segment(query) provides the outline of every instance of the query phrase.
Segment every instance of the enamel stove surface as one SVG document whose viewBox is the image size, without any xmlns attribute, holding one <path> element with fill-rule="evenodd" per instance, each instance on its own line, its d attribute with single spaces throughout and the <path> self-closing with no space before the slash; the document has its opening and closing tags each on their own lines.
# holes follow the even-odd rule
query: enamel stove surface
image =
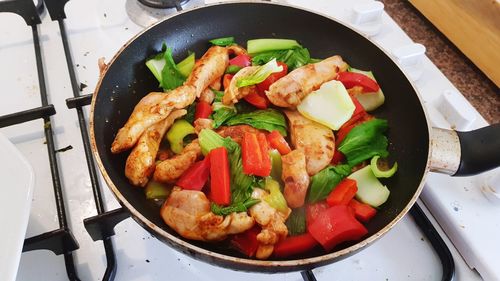
<svg viewBox="0 0 500 281">
<path fill-rule="evenodd" d="M 51 118 L 58 149 L 70 145 L 74 148 L 58 155 L 70 226 L 81 247 L 74 254 L 78 275 L 83 280 L 100 280 L 106 266 L 101 242 L 93 242 L 83 226 L 82 220 L 96 214 L 76 113 L 65 106 L 65 99 L 71 96 L 71 87 L 57 23 L 45 15 L 39 29 L 49 97 L 58 112 Z M 318 280 L 435 280 L 441 278 L 442 271 L 439 259 L 431 246 L 410 216 L 406 216 L 396 227 L 370 247 L 345 260 L 313 270 Z M 116 235 L 112 237 L 118 265 L 116 280 L 277 280 L 302 280 L 299 273 L 268 275 L 231 271 L 194 260 L 170 248 L 154 238 L 130 218 L 115 227 Z M 97 58 L 105 57 L 108 61 L 124 43 L 143 29 L 130 20 L 126 9 L 132 0 L 72 0 L 66 6 L 66 24 L 78 80 L 89 87 L 82 88 L 82 94 L 91 94 L 98 78 Z M 461 239 L 470 246 L 469 255 L 462 253 L 470 264 L 486 271 L 491 280 L 500 278 L 486 262 L 479 262 L 481 257 L 474 259 L 477 247 L 482 250 L 487 237 L 482 232 L 498 236 L 498 215 L 496 228 L 487 228 L 492 215 L 500 213 L 498 205 L 487 200 L 480 188 L 487 177 L 494 175 L 494 171 L 483 176 L 453 180 L 446 176 L 430 174 L 422 197 L 439 220 L 450 220 L 446 229 L 456 244 Z M 38 85 L 31 32 L 20 17 L 13 14 L 0 14 L 0 60 L 0 83 L 3 88 L 4 100 L 0 105 L 0 115 L 39 106 Z M 27 237 L 55 228 L 57 224 L 55 209 L 41 121 L 31 122 L 1 130 L 26 157 L 35 170 L 36 182 L 27 233 Z M 440 127 L 450 127 L 448 120 L 440 111 L 444 103 L 440 98 L 444 90 L 457 90 L 426 57 L 422 56 L 418 63 L 405 69 L 411 77 L 417 79 L 416 86 L 424 100 L 433 123 Z M 67 280 L 63 258 L 46 251 L 35 251 L 22 254 L 17 280 Z M 369 35 L 389 53 L 413 43 L 383 11 L 380 17 L 371 18 L 376 25 L 357 20 L 355 28 Z M 351 24 L 353 7 L 357 5 L 374 4 L 369 1 L 315 1 L 313 6 L 306 0 L 287 1 L 292 5 L 303 6 Z M 448 238 L 441 233 L 454 256 L 457 280 L 481 280 L 480 276 L 469 268 Z M 108 211 L 120 206 L 102 182 Z M 500 257 L 492 251 L 500 248 L 497 241 L 483 257 L 499 261 Z M 482 127 L 487 123 L 471 108 L 476 117 L 470 128 Z M 464 249 L 463 245 L 457 244 L 457 248 Z"/>
</svg>

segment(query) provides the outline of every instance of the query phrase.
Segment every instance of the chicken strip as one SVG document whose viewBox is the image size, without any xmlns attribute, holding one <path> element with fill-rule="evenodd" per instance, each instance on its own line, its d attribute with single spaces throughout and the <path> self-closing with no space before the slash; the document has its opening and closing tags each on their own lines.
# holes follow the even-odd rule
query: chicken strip
<svg viewBox="0 0 500 281">
<path fill-rule="evenodd" d="M 269 100 L 275 105 L 282 107 L 295 108 L 302 100 L 306 96 L 313 91 L 318 89 L 325 82 L 335 79 L 338 73 L 347 69 L 348 65 L 344 62 L 340 56 L 333 56 L 314 64 L 309 64 L 301 67 L 294 70 L 271 85 L 269 91 L 265 91 Z"/>
<path fill-rule="evenodd" d="M 204 129 L 212 129 L 213 127 L 213 121 L 212 119 L 204 118 L 199 118 L 194 121 L 194 123 L 195 133 L 198 134 Z"/>
<path fill-rule="evenodd" d="M 254 85 L 242 87 L 237 87 L 237 83 L 238 79 L 242 77 L 247 76 L 254 72 L 258 67 L 254 66 L 250 66 L 242 69 L 235 74 L 231 80 L 229 86 L 225 89 L 223 98 L 222 99 L 222 103 L 226 105 L 230 105 L 236 103 L 241 99 L 251 93 L 256 91 L 256 86 Z"/>
<path fill-rule="evenodd" d="M 252 193 L 252 198 L 259 199 L 262 201 L 252 206 L 249 210 L 250 215 L 262 228 L 261 232 L 257 235 L 257 240 L 259 243 L 256 253 L 256 257 L 259 259 L 267 259 L 272 253 L 274 249 L 274 245 L 288 235 L 288 230 L 285 223 L 292 210 L 288 208 L 286 213 L 281 212 L 270 206 L 267 202 L 262 199 L 268 194 L 265 190 L 255 187 Z"/>
<path fill-rule="evenodd" d="M 143 97 L 135 107 L 132 113 L 126 123 L 118 132 L 112 144 L 111 149 L 112 153 L 120 153 L 133 147 L 146 129 L 164 119 L 169 115 L 172 110 L 177 109 L 182 109 L 192 103 L 195 99 L 195 88 L 188 85 L 183 85 L 167 93 L 153 92 Z"/>
<path fill-rule="evenodd" d="M 154 180 L 159 182 L 166 183 L 172 183 L 180 177 L 201 155 L 201 148 L 199 144 L 197 139 L 189 144 L 183 149 L 181 153 L 170 158 L 157 164 L 153 176 Z"/>
<path fill-rule="evenodd" d="M 234 126 L 226 126 L 220 127 L 217 131 L 217 133 L 223 137 L 229 137 L 233 140 L 239 144 L 241 144 L 243 137 L 244 133 L 247 132 L 252 133 L 256 133 L 260 132 L 259 130 L 255 128 L 248 125 L 236 125 Z"/>
<path fill-rule="evenodd" d="M 332 130 L 325 126 L 302 116 L 298 111 L 285 110 L 284 112 L 288 118 L 292 145 L 296 149 L 302 150 L 304 152 L 306 159 L 306 166 L 307 172 L 311 177 L 327 166 L 332 160 L 335 150 L 335 138 Z"/>
<path fill-rule="evenodd" d="M 184 116 L 187 112 L 185 109 L 173 111 L 167 118 L 149 127 L 141 136 L 127 159 L 125 167 L 125 175 L 133 185 L 144 187 L 153 173 L 155 168 L 155 159 L 162 139 L 165 133 L 177 118 Z"/>
<path fill-rule="evenodd" d="M 224 217 L 216 215 L 210 211 L 210 202 L 202 191 L 185 190 L 175 187 L 161 209 L 161 216 L 167 225 L 168 225 L 184 238 L 202 241 L 219 241 L 225 239 L 228 235 L 241 233 L 253 227 L 254 223 L 254 219 L 245 212 L 237 213 L 232 213 Z"/>
<path fill-rule="evenodd" d="M 195 91 L 196 97 L 200 97 L 201 93 L 210 85 L 218 80 L 222 77 L 229 62 L 229 52 L 228 48 L 217 46 L 213 46 L 207 50 L 207 51 L 196 63 L 191 73 L 184 84 L 195 86 Z"/>
<path fill-rule="evenodd" d="M 291 208 L 297 208 L 303 206 L 309 185 L 310 179 L 306 169 L 306 159 L 302 150 L 295 149 L 289 153 L 282 156 L 282 179 L 285 185 L 283 194 L 288 204 Z"/>
</svg>

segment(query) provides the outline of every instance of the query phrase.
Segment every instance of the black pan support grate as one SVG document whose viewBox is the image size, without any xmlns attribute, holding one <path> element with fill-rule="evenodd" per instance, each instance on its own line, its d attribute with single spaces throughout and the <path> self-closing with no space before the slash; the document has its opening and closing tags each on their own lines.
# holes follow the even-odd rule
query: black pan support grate
<svg viewBox="0 0 500 281">
<path fill-rule="evenodd" d="M 38 13 L 42 12 L 44 8 L 41 0 L 37 6 L 30 0 L 8 0 L 0 2 L 0 12 L 14 12 L 23 17 L 28 25 L 32 27 L 42 103 L 41 107 L 6 115 L 0 117 L 0 128 L 42 118 L 46 121 L 44 126 L 47 142 L 60 228 L 25 240 L 23 251 L 46 249 L 53 251 L 57 255 L 64 254 L 68 278 L 72 280 L 79 280 L 77 276 L 71 253 L 79 247 L 77 242 L 68 228 L 62 194 L 62 188 L 59 176 L 52 131 L 50 123 L 50 116 L 56 114 L 53 105 L 48 104 L 37 25 L 41 23 Z M 45 5 L 53 21 L 58 21 L 73 93 L 73 97 L 66 99 L 66 104 L 69 109 L 76 109 L 82 137 L 97 212 L 96 216 L 84 219 L 84 226 L 94 241 L 102 240 L 105 251 L 107 266 L 102 281 L 114 280 L 117 268 L 114 250 L 111 238 L 114 234 L 114 227 L 119 223 L 130 216 L 128 212 L 122 208 L 109 211 L 105 211 L 104 202 L 91 150 L 87 127 L 82 107 L 90 104 L 92 95 L 80 95 L 79 86 L 74 67 L 64 20 L 66 16 L 64 12 L 64 7 L 68 0 L 45 0 Z M 455 272 L 454 261 L 450 251 L 441 237 L 419 206 L 415 204 L 410 213 L 416 223 L 430 242 L 440 259 L 443 270 L 442 280 L 452 280 Z M 301 272 L 304 281 L 316 281 L 312 269 Z"/>
</svg>

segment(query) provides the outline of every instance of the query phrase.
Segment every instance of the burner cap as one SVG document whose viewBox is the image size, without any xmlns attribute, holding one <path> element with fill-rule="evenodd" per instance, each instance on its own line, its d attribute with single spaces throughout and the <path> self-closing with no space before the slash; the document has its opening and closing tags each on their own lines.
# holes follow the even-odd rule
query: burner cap
<svg viewBox="0 0 500 281">
<path fill-rule="evenodd" d="M 175 8 L 179 10 L 180 10 L 182 5 L 189 1 L 190 0 L 137 0 L 141 3 L 146 6 L 153 8 L 163 9 L 170 8 Z"/>
</svg>

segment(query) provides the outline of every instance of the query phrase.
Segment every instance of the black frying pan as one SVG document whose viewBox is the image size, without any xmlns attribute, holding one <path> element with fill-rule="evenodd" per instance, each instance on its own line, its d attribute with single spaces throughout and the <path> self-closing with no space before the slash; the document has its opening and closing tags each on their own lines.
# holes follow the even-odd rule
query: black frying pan
<svg viewBox="0 0 500 281">
<path fill-rule="evenodd" d="M 193 257 L 228 268 L 271 272 L 300 270 L 330 263 L 350 255 L 370 244 L 394 226 L 407 212 L 416 200 L 423 186 L 423 180 L 430 167 L 430 128 L 420 101 L 415 89 L 392 59 L 368 39 L 330 18 L 307 11 L 277 4 L 254 3 L 234 3 L 213 5 L 184 12 L 163 21 L 147 29 L 127 43 L 112 60 L 98 83 L 92 102 L 91 117 L 91 137 L 95 156 L 105 179 L 120 203 L 127 208 L 138 223 L 165 243 Z M 119 128 L 123 126 L 136 104 L 143 96 L 152 91 L 158 91 L 158 83 L 145 66 L 145 59 L 158 52 L 165 41 L 173 50 L 176 61 L 186 56 L 188 51 L 194 51 L 199 58 L 209 47 L 208 40 L 233 35 L 243 47 L 248 39 L 276 37 L 295 39 L 310 50 L 312 57 L 323 58 L 338 54 L 356 68 L 373 70 L 386 96 L 386 103 L 373 114 L 389 121 L 390 156 L 400 164 L 397 174 L 384 182 L 390 187 L 391 195 L 375 217 L 366 225 L 370 234 L 362 241 L 339 245 L 330 253 L 326 254 L 320 249 L 290 260 L 270 260 L 262 261 L 249 259 L 223 245 L 186 240 L 179 236 L 162 221 L 158 206 L 144 197 L 143 190 L 130 185 L 124 174 L 124 166 L 128 153 L 115 155 L 110 152 L 110 146 Z M 478 167 L 475 163 L 450 164 L 448 160 L 432 163 L 450 173 L 471 173 L 500 165 L 498 157 L 491 157 L 500 151 L 498 141 L 496 147 L 492 146 L 484 153 L 487 157 L 485 166 Z M 457 134 L 438 131 L 443 136 L 431 143 L 445 142 L 454 150 L 441 154 L 440 160 L 447 157 L 456 159 L 458 142 Z M 486 139 L 494 137 L 498 140 L 500 127 L 496 125 L 496 133 L 491 130 L 478 132 Z M 478 137 L 466 135 L 468 139 L 474 140 Z"/>
</svg>

